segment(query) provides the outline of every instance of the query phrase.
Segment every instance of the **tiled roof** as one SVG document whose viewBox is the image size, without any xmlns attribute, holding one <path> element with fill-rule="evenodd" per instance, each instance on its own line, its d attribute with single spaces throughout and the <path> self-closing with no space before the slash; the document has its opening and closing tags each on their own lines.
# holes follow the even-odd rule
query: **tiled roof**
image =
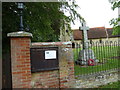
<svg viewBox="0 0 120 90">
<path fill-rule="evenodd" d="M 82 40 L 82 31 L 81 31 L 78 29 L 74 30 L 73 31 L 73 36 L 74 40 Z"/>
<path fill-rule="evenodd" d="M 113 36 L 112 33 L 112 28 L 98 27 L 94 27 L 96 28 L 90 28 L 88 31 L 88 39 L 94 39 L 107 38 L 107 34 L 108 32 L 108 37 L 119 37 L 118 36 L 120 37 L 120 35 L 115 35 Z M 82 40 L 82 31 L 78 29 L 74 29 L 76 30 L 73 30 L 73 34 L 74 40 Z"/>
<path fill-rule="evenodd" d="M 100 27 L 96 28 L 90 28 L 90 30 L 88 32 L 88 38 L 91 39 L 106 38 L 107 37 L 105 29 L 105 27 Z"/>
</svg>

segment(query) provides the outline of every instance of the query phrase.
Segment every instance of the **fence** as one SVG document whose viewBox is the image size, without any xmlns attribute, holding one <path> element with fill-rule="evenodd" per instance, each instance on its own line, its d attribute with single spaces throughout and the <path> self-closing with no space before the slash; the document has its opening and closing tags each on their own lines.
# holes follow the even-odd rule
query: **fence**
<svg viewBox="0 0 120 90">
<path fill-rule="evenodd" d="M 118 61 L 120 60 L 119 50 L 120 48 L 120 41 L 107 41 L 103 42 L 94 42 L 88 43 L 89 49 L 92 50 L 95 57 L 94 64 L 89 65 L 89 61 L 91 57 L 86 58 L 88 57 L 85 58 L 88 59 L 86 64 L 82 64 L 78 62 L 80 62 L 80 53 L 83 49 L 83 44 L 81 43 L 75 42 L 77 43 L 73 43 L 74 47 L 73 49 L 75 64 L 75 75 L 78 76 L 83 76 L 97 74 L 103 72 L 107 72 L 111 70 L 118 70 L 116 69 L 120 68 L 120 65 Z"/>
</svg>

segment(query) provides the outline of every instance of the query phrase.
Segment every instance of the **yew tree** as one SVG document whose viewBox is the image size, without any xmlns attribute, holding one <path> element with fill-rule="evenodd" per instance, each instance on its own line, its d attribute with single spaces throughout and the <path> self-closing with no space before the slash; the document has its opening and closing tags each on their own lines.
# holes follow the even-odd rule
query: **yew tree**
<svg viewBox="0 0 120 90">
<path fill-rule="evenodd" d="M 25 5 L 23 12 L 23 16 L 24 30 L 32 33 L 33 35 L 32 41 L 41 42 L 55 41 L 59 41 L 60 31 L 61 30 L 65 30 L 66 28 L 70 31 L 71 30 L 70 23 L 73 22 L 73 24 L 75 19 L 79 19 L 79 21 L 84 20 L 80 15 L 81 14 L 77 13 L 77 9 L 75 8 L 79 8 L 77 4 L 76 4 L 74 0 L 73 0 L 69 3 L 70 2 L 65 2 L 58 0 L 61 2 L 24 2 L 24 7 Z M 9 41 L 7 37 L 7 33 L 12 32 L 20 31 L 19 30 L 19 15 L 19 11 L 17 8 L 17 3 L 15 2 L 3 2 L 2 5 L 2 39 L 3 49 L 6 49 L 8 46 Z M 65 15 L 65 13 L 68 13 L 68 15 Z"/>
</svg>

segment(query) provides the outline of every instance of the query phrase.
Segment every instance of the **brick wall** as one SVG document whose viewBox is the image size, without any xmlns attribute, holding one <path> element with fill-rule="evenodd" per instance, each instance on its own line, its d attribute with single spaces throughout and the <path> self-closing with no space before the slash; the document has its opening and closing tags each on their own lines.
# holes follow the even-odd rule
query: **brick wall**
<svg viewBox="0 0 120 90">
<path fill-rule="evenodd" d="M 34 73 L 32 73 L 32 81 L 31 86 L 32 84 L 32 88 L 59 88 L 59 71 L 58 70 L 54 70 L 52 71 L 46 71 Z"/>
<path fill-rule="evenodd" d="M 74 64 L 72 50 L 72 43 L 70 42 L 51 42 L 53 43 L 49 42 L 51 43 L 32 43 L 32 47 L 56 47 L 57 45 L 58 49 L 58 53 L 59 63 L 59 68 L 58 70 L 48 71 L 42 72 L 32 73 L 32 86 L 35 87 L 43 87 L 41 88 L 47 87 L 52 88 L 50 87 L 55 88 L 59 88 L 57 87 L 64 88 L 73 88 L 75 83 L 74 74 Z M 49 75 L 49 73 L 51 73 L 51 77 Z M 41 75 L 43 74 L 43 75 L 41 78 L 40 75 Z M 46 76 L 46 78 L 45 77 L 43 76 Z M 51 78 L 47 78 L 48 77 L 49 77 Z M 38 79 L 37 77 L 38 75 Z M 54 83 L 51 83 L 52 82 Z"/>
</svg>

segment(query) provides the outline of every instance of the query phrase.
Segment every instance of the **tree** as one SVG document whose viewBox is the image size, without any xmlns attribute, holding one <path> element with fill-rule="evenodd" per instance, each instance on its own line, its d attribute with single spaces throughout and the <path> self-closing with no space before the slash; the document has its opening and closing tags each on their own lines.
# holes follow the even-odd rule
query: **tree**
<svg viewBox="0 0 120 90">
<path fill-rule="evenodd" d="M 74 21 L 77 17 L 81 22 L 81 20 L 85 20 L 80 16 L 81 15 L 77 13 L 76 8 L 78 8 L 78 4 L 77 6 L 74 0 L 72 0 L 72 3 L 70 4 L 66 2 L 31 2 L 24 3 L 25 5 L 23 18 L 24 22 L 24 26 L 25 28 L 28 27 L 30 28 L 30 31 L 33 35 L 32 41 L 46 42 L 47 41 L 59 41 L 60 30 L 65 30 L 65 28 L 66 26 L 69 31 L 71 30 L 70 26 L 70 22 L 73 22 L 74 24 Z M 7 37 L 7 33 L 11 32 L 18 31 L 19 21 L 19 11 L 17 9 L 17 3 L 13 2 L 3 2 L 2 5 L 2 31 L 3 35 L 2 40 L 3 38 L 2 43 L 4 47 L 3 47 L 4 49 L 8 47 L 8 45 L 9 41 Z M 63 13 L 68 12 L 69 12 L 69 16 L 67 16 Z M 26 28 L 25 30 L 27 30 Z"/>
<path fill-rule="evenodd" d="M 113 18 L 110 22 L 111 25 L 113 25 L 113 31 L 114 29 L 113 34 L 116 35 L 120 35 L 120 16 L 117 18 Z M 111 0 L 113 1 L 109 0 L 111 2 L 112 6 L 112 10 L 115 10 L 116 8 L 120 8 L 120 1 L 116 0 Z"/>
</svg>

